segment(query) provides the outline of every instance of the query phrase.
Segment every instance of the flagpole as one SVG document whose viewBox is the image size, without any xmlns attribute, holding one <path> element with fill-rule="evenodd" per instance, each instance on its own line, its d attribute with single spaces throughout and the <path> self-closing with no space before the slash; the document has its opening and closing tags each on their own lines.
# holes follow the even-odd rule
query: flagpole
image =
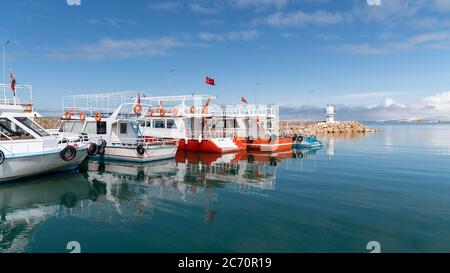
<svg viewBox="0 0 450 273">
<path fill-rule="evenodd" d="M 10 42 L 9 40 L 5 42 L 3 46 L 3 61 L 4 81 L 4 103 L 6 103 L 6 47 Z"/>
</svg>

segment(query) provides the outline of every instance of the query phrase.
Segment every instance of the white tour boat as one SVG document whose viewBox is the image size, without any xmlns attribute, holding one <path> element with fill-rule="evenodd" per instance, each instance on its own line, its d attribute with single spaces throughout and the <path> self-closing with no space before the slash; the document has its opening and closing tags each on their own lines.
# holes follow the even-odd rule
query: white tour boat
<svg viewBox="0 0 450 273">
<path fill-rule="evenodd" d="M 145 130 L 146 120 L 137 112 L 147 105 L 142 105 L 139 100 L 138 92 L 130 91 L 123 92 L 102 94 L 77 95 L 63 97 L 63 113 L 62 124 L 59 130 L 59 135 L 69 139 L 82 134 L 92 141 L 96 143 L 88 153 L 100 159 L 115 160 L 138 162 L 147 162 L 171 158 L 174 158 L 177 150 L 177 142 L 172 140 L 166 140 L 154 138 L 150 142 L 143 137 L 143 130 Z"/>
<path fill-rule="evenodd" d="M 9 90 L 9 86 L 2 84 L 0 88 L 4 89 L 4 97 L 0 99 L 0 182 L 8 181 L 30 176 L 56 171 L 72 169 L 76 169 L 82 161 L 86 158 L 88 145 L 87 143 L 81 142 L 76 143 L 58 138 L 49 134 L 46 130 L 33 121 L 32 88 L 30 85 L 16 85 L 15 93 Z M 28 98 L 25 98 L 25 93 L 29 94 Z"/>
</svg>

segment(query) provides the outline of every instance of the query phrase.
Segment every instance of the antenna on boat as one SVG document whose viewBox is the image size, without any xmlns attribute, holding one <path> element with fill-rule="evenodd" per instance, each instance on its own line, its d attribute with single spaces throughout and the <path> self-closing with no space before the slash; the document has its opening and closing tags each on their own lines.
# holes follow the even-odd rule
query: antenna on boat
<svg viewBox="0 0 450 273">
<path fill-rule="evenodd" d="M 169 94 L 170 92 L 170 77 L 171 73 L 175 71 L 176 70 L 175 67 L 173 67 L 168 71 L 167 76 L 167 87 Z"/>
</svg>

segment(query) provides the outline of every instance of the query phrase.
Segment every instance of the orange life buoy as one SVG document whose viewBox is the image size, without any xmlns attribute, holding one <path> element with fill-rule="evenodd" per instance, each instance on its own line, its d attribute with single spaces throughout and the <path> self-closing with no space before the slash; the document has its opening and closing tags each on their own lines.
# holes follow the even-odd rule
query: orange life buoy
<svg viewBox="0 0 450 273">
<path fill-rule="evenodd" d="M 101 121 L 102 117 L 102 115 L 98 112 L 97 111 L 95 115 L 95 119 L 97 122 Z"/>
<path fill-rule="evenodd" d="M 172 115 L 173 116 L 177 116 L 178 112 L 177 108 L 175 106 L 174 109 L 173 107 L 171 111 Z"/>
<path fill-rule="evenodd" d="M 65 114 L 65 118 L 67 119 L 71 119 L 72 113 L 69 111 L 68 110 Z"/>
<path fill-rule="evenodd" d="M 190 113 L 193 114 L 194 114 L 196 110 L 195 106 L 191 106 L 189 110 Z"/>
<path fill-rule="evenodd" d="M 165 116 L 165 110 L 162 108 L 160 108 L 159 111 L 159 113 L 161 117 Z"/>
<path fill-rule="evenodd" d="M 80 116 L 80 120 L 84 121 L 86 117 L 85 113 L 83 112 L 81 112 L 79 116 Z"/>
<path fill-rule="evenodd" d="M 139 114 L 143 113 L 142 112 L 142 106 L 139 104 L 135 104 L 137 105 L 134 105 L 133 109 L 134 113 Z"/>
</svg>

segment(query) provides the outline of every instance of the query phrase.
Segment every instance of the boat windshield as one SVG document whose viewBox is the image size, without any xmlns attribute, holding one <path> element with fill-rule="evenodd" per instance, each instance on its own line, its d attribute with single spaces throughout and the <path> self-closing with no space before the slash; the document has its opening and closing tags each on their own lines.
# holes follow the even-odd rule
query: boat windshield
<svg viewBox="0 0 450 273">
<path fill-rule="evenodd" d="M 26 117 L 15 117 L 16 120 L 20 122 L 33 131 L 37 134 L 42 137 L 50 136 L 51 135 L 47 132 L 41 127 L 33 121 L 30 119 Z"/>
<path fill-rule="evenodd" d="M 11 140 L 33 139 L 33 136 L 31 135 L 26 131 L 10 120 L 6 118 L 0 118 L 0 141 Z"/>
</svg>

